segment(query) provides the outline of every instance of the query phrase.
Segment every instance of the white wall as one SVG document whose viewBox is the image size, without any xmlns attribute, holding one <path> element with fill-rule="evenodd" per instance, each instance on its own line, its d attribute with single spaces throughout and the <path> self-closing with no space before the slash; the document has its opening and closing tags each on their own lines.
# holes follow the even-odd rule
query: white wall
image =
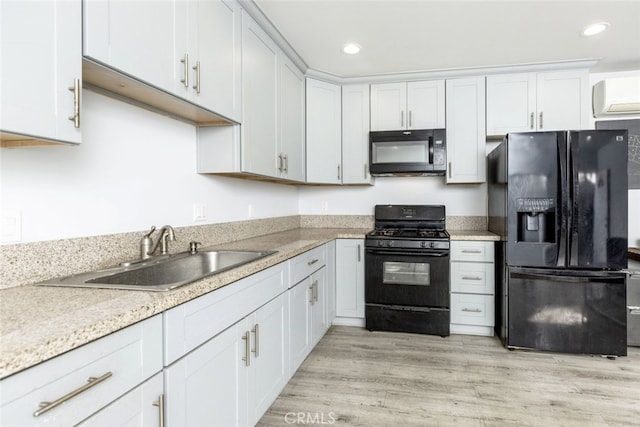
<svg viewBox="0 0 640 427">
<path fill-rule="evenodd" d="M 153 225 L 184 226 L 207 223 L 215 223 L 248 219 L 248 205 L 252 205 L 255 219 L 298 214 L 298 193 L 296 187 L 206 175 L 196 174 L 196 129 L 191 125 L 85 90 L 83 94 L 82 118 L 83 142 L 80 146 L 70 146 L 12 149 L 0 149 L 0 212 L 20 211 L 22 242 L 58 239 L 144 230 Z M 193 221 L 193 203 L 206 204 L 209 220 L 197 223 Z"/>
<path fill-rule="evenodd" d="M 375 186 L 360 186 L 344 187 L 337 190 L 330 187 L 304 187 L 299 190 L 299 209 L 301 214 L 347 214 L 372 215 L 375 204 L 445 204 L 447 215 L 458 216 L 485 216 L 487 212 L 486 191 L 486 184 L 448 185 L 444 184 L 445 177 L 439 176 L 433 177 L 384 177 L 376 178 Z M 322 209 L 326 202 L 327 210 Z"/>
<path fill-rule="evenodd" d="M 629 193 L 628 206 L 629 210 L 628 219 L 628 232 L 629 246 L 640 247 L 640 213 L 640 189 L 631 189 L 627 192 Z M 590 82 L 591 86 L 602 80 L 609 78 L 636 76 L 640 76 L 640 70 L 636 70 L 632 71 L 611 73 L 598 73 L 590 75 Z M 593 119 L 594 123 L 597 120 L 605 120 L 609 119 L 613 120 L 628 119 L 640 119 L 640 115 L 621 115 L 619 116 L 611 116 Z"/>
</svg>

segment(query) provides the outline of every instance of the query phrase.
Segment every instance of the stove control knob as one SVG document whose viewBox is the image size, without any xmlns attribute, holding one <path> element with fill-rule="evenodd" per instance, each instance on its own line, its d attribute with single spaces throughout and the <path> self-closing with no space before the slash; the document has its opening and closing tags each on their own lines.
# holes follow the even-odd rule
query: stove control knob
<svg viewBox="0 0 640 427">
<path fill-rule="evenodd" d="M 432 242 L 434 241 L 430 242 L 429 243 L 429 247 L 431 248 L 435 248 L 436 246 L 436 242 Z"/>
<path fill-rule="evenodd" d="M 379 247 L 383 247 L 384 245 L 384 241 L 381 240 L 380 239 L 377 243 Z"/>
<path fill-rule="evenodd" d="M 420 244 L 420 245 L 422 248 L 426 248 L 427 247 L 427 243 L 429 242 L 423 241 Z"/>
<path fill-rule="evenodd" d="M 388 241 L 388 245 L 386 246 L 391 247 L 394 245 L 394 241 L 393 240 L 389 240 L 391 241 Z"/>
</svg>

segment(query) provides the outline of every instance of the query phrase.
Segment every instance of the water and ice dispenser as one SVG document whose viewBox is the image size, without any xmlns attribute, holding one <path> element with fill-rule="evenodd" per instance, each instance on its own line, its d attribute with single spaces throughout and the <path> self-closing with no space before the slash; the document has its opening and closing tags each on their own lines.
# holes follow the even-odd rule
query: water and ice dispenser
<svg viewBox="0 0 640 427">
<path fill-rule="evenodd" d="M 518 231 L 517 242 L 536 242 L 555 243 L 555 236 L 556 204 L 554 198 L 518 198 L 516 206 L 517 210 Z"/>
</svg>

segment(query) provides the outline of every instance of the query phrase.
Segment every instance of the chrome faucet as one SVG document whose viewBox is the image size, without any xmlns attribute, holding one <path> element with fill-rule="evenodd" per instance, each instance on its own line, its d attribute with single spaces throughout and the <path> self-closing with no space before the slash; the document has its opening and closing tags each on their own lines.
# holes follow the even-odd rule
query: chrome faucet
<svg viewBox="0 0 640 427">
<path fill-rule="evenodd" d="M 161 249 L 161 255 L 165 255 L 168 254 L 168 241 L 175 241 L 175 230 L 170 226 L 165 224 L 159 231 L 159 237 L 154 247 L 153 243 L 152 234 L 155 230 L 155 226 L 152 226 L 150 230 L 140 241 L 140 254 L 142 259 L 146 259 L 150 258 L 155 254 L 159 246 Z"/>
</svg>

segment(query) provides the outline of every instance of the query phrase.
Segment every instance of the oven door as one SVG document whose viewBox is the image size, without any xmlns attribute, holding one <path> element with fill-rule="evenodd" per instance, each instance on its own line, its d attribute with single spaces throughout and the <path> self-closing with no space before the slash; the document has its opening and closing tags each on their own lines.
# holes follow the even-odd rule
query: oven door
<svg viewBox="0 0 640 427">
<path fill-rule="evenodd" d="M 369 304 L 378 304 L 420 307 L 449 308 L 450 304 L 449 275 L 449 251 L 428 251 L 393 249 L 375 249 L 369 248 L 366 253 L 365 266 L 365 301 Z"/>
</svg>

